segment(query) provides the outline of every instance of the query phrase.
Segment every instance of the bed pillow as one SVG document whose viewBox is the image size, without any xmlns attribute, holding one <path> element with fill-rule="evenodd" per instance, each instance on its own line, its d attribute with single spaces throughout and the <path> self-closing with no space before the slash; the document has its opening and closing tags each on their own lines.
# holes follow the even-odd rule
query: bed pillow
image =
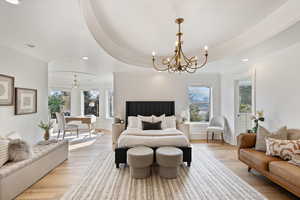
<svg viewBox="0 0 300 200">
<path fill-rule="evenodd" d="M 169 117 L 165 117 L 166 125 L 167 128 L 172 128 L 176 129 L 176 117 L 174 116 L 167 116 Z"/>
<path fill-rule="evenodd" d="M 162 115 L 158 117 L 154 115 L 152 115 L 153 121 L 153 122 L 157 122 L 161 121 L 161 129 L 166 129 L 167 127 L 165 114 Z"/>
<path fill-rule="evenodd" d="M 9 145 L 9 140 L 5 139 L 0 139 L 0 167 L 4 165 L 9 159 L 9 155 L 8 151 Z"/>
<path fill-rule="evenodd" d="M 276 131 L 277 132 L 272 133 L 268 131 L 268 130 L 261 126 L 259 126 L 256 137 L 256 141 L 255 150 L 260 151 L 266 152 L 266 137 L 272 138 L 276 139 L 287 140 L 287 127 L 285 126 Z"/>
<path fill-rule="evenodd" d="M 154 122 L 150 122 L 142 121 L 142 130 L 160 130 L 162 129 L 161 124 L 162 126 L 162 121 Z"/>
<path fill-rule="evenodd" d="M 134 116 L 129 116 L 128 119 L 128 128 L 138 128 L 138 117 Z"/>
<path fill-rule="evenodd" d="M 292 159 L 294 155 L 300 155 L 300 140 L 281 140 L 267 137 L 266 140 L 266 146 L 267 148 L 266 155 L 271 156 L 279 156 L 281 159 L 286 160 L 290 160 Z"/>
<path fill-rule="evenodd" d="M 153 122 L 153 120 L 152 116 L 144 116 L 138 115 L 137 119 L 138 117 L 138 128 L 141 129 L 142 129 L 142 121 L 147 122 Z"/>
</svg>

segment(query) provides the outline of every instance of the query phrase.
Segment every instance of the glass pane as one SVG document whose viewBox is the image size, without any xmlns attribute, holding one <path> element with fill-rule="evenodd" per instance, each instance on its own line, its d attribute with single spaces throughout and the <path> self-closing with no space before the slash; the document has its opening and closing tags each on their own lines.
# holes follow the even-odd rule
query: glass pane
<svg viewBox="0 0 300 200">
<path fill-rule="evenodd" d="M 251 113 L 252 109 L 252 88 L 251 81 L 240 81 L 239 84 L 239 112 L 242 113 Z"/>
<path fill-rule="evenodd" d="M 87 115 L 92 115 L 99 116 L 99 93 L 100 95 L 99 91 L 95 90 L 90 90 L 92 91 L 85 91 L 83 92 L 84 96 L 84 114 Z"/>
<path fill-rule="evenodd" d="M 190 121 L 193 122 L 208 122 L 210 117 L 210 88 L 208 87 L 194 86 L 188 88 L 188 92 L 190 104 L 189 111 L 190 109 Z"/>
<path fill-rule="evenodd" d="M 55 118 L 55 112 L 64 112 L 66 116 L 67 115 L 70 115 L 71 105 L 71 93 L 67 91 L 63 91 L 57 90 L 55 91 L 51 91 L 49 96 L 48 103 L 49 109 L 51 114 L 51 118 Z"/>
</svg>

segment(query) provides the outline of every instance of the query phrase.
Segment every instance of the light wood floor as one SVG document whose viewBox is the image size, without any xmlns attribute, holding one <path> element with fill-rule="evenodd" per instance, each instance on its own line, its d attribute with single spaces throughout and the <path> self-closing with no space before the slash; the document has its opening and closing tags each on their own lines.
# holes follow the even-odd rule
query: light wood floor
<svg viewBox="0 0 300 200">
<path fill-rule="evenodd" d="M 58 199 L 73 185 L 77 183 L 84 174 L 85 171 L 101 150 L 111 149 L 111 137 L 109 134 L 105 134 L 97 139 L 70 146 L 70 152 L 69 159 L 52 171 L 46 176 L 17 197 L 18 200 L 51 200 Z M 260 175 L 257 172 L 247 173 L 247 166 L 237 160 L 237 155 L 236 148 L 230 145 L 217 143 L 210 143 L 208 144 L 203 141 L 194 141 L 193 144 L 199 148 L 211 151 L 215 156 L 218 159 L 245 181 L 271 200 L 293 200 L 298 198 Z"/>
</svg>

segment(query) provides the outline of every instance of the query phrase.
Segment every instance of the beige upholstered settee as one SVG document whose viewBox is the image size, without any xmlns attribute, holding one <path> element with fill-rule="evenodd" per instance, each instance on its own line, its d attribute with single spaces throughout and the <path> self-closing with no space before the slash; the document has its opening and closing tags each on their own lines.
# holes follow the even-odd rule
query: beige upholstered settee
<svg viewBox="0 0 300 200">
<path fill-rule="evenodd" d="M 49 145 L 36 145 L 33 149 L 33 156 L 29 159 L 17 162 L 9 162 L 4 165 L 0 168 L 0 200 L 8 200 L 13 199 L 22 192 L 44 176 L 54 168 L 60 164 L 68 158 L 68 147 L 69 145 L 67 141 L 60 141 L 62 142 L 47 144 Z"/>
</svg>

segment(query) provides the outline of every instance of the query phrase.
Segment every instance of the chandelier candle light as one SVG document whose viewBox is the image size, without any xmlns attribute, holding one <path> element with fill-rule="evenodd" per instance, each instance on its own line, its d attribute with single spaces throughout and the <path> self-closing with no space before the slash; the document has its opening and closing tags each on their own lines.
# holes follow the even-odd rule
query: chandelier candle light
<svg viewBox="0 0 300 200">
<path fill-rule="evenodd" d="M 198 60 L 197 56 L 194 56 L 190 58 L 186 57 L 184 53 L 183 54 L 182 45 L 183 44 L 182 37 L 183 33 L 181 31 L 181 25 L 185 19 L 181 18 L 177 18 L 174 22 L 178 24 L 178 32 L 177 35 L 176 33 L 177 39 L 175 43 L 175 55 L 172 57 L 168 57 L 162 58 L 162 65 L 164 66 L 159 66 L 155 64 L 156 59 L 154 50 L 152 53 L 152 57 L 153 67 L 158 71 L 179 72 L 185 72 L 192 73 L 196 72 L 196 70 L 201 68 L 205 66 L 207 62 L 208 58 L 208 48 L 206 45 L 204 48 L 204 60 L 202 64 L 198 66 Z"/>
</svg>

